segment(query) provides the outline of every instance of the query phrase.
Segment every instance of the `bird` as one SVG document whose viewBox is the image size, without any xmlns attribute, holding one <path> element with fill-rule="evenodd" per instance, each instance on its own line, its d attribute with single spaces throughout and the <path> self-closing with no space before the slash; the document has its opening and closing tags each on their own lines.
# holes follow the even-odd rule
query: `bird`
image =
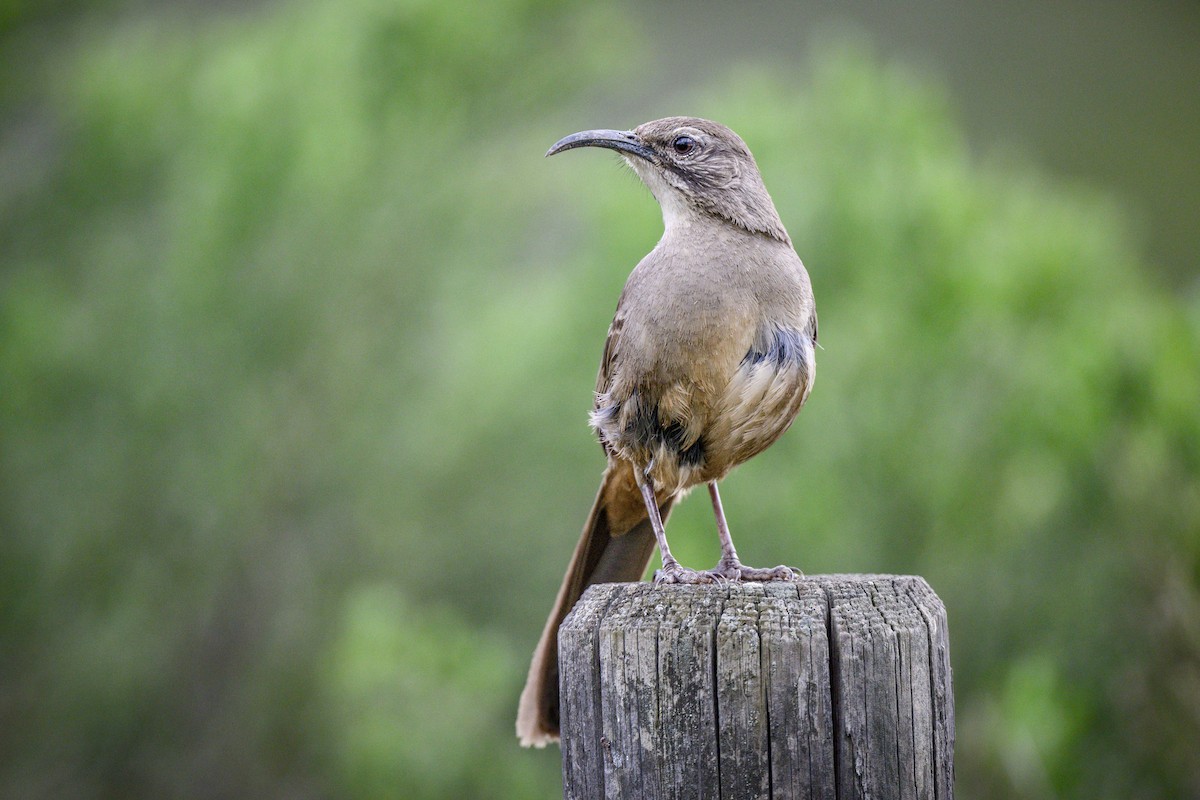
<svg viewBox="0 0 1200 800">
<path fill-rule="evenodd" d="M 588 585 L 642 579 L 657 544 L 663 564 L 653 577 L 658 584 L 796 580 L 801 573 L 785 565 L 761 570 L 740 563 L 721 504 L 717 483 L 735 467 L 772 445 L 790 426 L 808 398 L 814 382 L 818 324 L 810 278 L 768 194 L 751 151 L 735 132 L 720 123 L 693 117 L 667 117 L 627 130 L 585 130 L 562 138 L 547 151 L 547 157 L 584 146 L 614 150 L 650 190 L 661 208 L 664 231 L 659 243 L 636 265 L 623 288 L 603 349 L 589 421 L 608 458 L 602 481 L 539 641 L 519 703 L 516 727 L 521 745 L 541 747 L 559 738 L 557 629 Z M 664 525 L 673 507 L 692 487 L 707 485 L 722 553 L 714 569 L 698 570 L 682 566 L 669 550 Z"/>
</svg>

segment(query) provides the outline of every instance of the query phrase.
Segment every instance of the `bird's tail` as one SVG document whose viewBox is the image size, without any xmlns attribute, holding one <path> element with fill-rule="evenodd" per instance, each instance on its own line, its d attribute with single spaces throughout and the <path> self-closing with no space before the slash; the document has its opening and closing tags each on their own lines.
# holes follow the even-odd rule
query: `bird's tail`
<svg viewBox="0 0 1200 800">
<path fill-rule="evenodd" d="M 559 682 L 557 649 L 558 627 L 587 587 L 595 583 L 639 581 L 645 572 L 656 544 L 648 515 L 630 465 L 626 461 L 609 464 L 586 523 L 533 656 L 526 684 L 520 698 L 516 729 L 522 745 L 540 747 L 559 738 Z M 674 495 L 659 501 L 660 514 L 665 522 L 675 501 Z"/>
</svg>

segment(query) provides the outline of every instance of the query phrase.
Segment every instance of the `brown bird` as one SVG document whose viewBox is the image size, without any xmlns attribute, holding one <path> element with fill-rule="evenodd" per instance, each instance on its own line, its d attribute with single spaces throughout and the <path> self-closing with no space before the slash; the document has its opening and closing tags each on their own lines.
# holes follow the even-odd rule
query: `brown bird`
<svg viewBox="0 0 1200 800">
<path fill-rule="evenodd" d="M 661 206 L 665 229 L 661 241 L 633 270 L 623 290 L 604 347 L 590 420 L 609 460 L 601 485 L 537 647 L 519 706 L 517 732 L 522 744 L 541 746 L 557 739 L 559 728 L 557 629 L 586 587 L 594 583 L 641 580 L 657 543 L 663 562 L 656 583 L 796 579 L 791 568 L 755 569 L 741 565 L 724 516 L 716 484 L 734 467 L 767 448 L 787 430 L 809 395 L 814 380 L 817 317 L 809 278 L 766 190 L 751 152 L 737 134 L 721 124 L 697 118 L 673 117 L 645 123 L 632 131 L 590 130 L 564 137 L 546 155 L 586 146 L 615 149 L 651 191 Z M 707 483 L 723 555 L 713 570 L 699 571 L 681 566 L 670 552 L 663 525 L 674 504 L 693 486 Z"/>
</svg>

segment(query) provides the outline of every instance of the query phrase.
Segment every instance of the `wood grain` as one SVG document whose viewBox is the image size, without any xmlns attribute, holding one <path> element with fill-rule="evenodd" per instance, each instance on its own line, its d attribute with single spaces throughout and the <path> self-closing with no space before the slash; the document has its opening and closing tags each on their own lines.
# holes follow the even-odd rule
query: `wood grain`
<svg viewBox="0 0 1200 800">
<path fill-rule="evenodd" d="M 947 800 L 953 796 L 953 702 L 945 608 L 927 583 L 917 576 L 814 576 L 797 583 L 654 586 L 646 583 L 597 585 L 588 590 L 559 629 L 564 798 L 671 798 L 675 800 L 727 800 L 757 798 L 885 798 Z"/>
</svg>

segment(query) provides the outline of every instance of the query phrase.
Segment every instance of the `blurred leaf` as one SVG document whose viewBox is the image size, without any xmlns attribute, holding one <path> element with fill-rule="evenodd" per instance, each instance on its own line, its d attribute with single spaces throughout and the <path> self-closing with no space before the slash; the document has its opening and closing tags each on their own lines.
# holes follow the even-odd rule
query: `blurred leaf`
<svg viewBox="0 0 1200 800">
<path fill-rule="evenodd" d="M 511 746 L 511 688 L 522 666 L 501 643 L 483 638 L 449 611 L 414 607 L 393 587 L 381 585 L 359 587 L 347 598 L 340 632 L 333 641 L 325 684 L 341 783 L 350 797 L 461 797 L 550 795 L 554 792 L 553 782 L 533 772 L 530 759 L 495 759 L 493 753 Z M 501 742 L 495 731 L 505 729 Z"/>
</svg>

